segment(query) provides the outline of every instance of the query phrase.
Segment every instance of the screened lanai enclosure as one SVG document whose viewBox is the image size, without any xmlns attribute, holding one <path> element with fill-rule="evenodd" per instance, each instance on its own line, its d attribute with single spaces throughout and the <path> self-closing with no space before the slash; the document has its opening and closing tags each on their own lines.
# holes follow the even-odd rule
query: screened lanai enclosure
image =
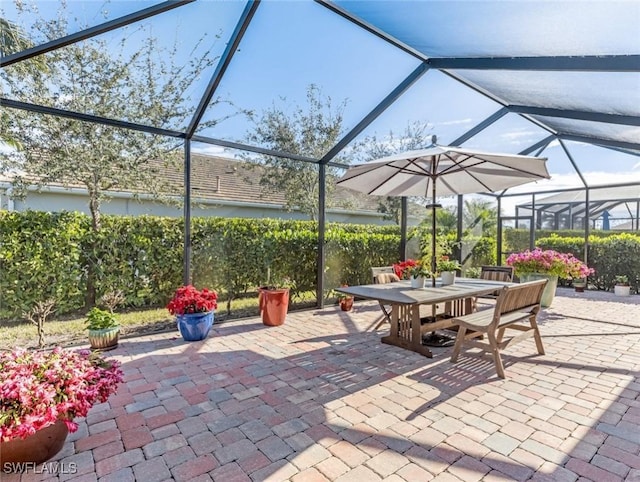
<svg viewBox="0 0 640 482">
<path fill-rule="evenodd" d="M 184 218 L 184 282 L 193 279 L 193 220 L 200 216 L 289 217 L 316 220 L 317 243 L 310 248 L 315 263 L 317 304 L 321 307 L 334 261 L 326 227 L 331 223 L 374 222 L 401 225 L 400 259 L 412 248 L 406 232 L 425 218 L 427 199 L 370 199 L 336 189 L 335 182 L 349 165 L 408 149 L 430 147 L 435 135 L 436 143 L 480 150 L 547 157 L 551 179 L 495 193 L 441 200 L 458 214 L 455 229 L 460 242 L 466 229 L 476 229 L 477 218 L 462 215 L 467 202 L 497 208 L 495 262 L 504 261 L 503 230 L 528 229 L 533 247 L 536 228 L 582 229 L 587 246 L 589 231 L 603 226 L 603 217 L 622 210 L 630 232 L 639 229 L 640 140 L 640 2 L 615 1 L 502 2 L 422 1 L 128 1 L 2 2 L 2 123 L 9 161 L 3 161 L 5 194 L 17 172 L 24 180 L 34 173 L 24 171 L 35 155 L 61 159 L 90 157 L 107 137 L 109 154 L 126 158 L 144 150 L 155 159 L 179 159 L 164 193 L 185 203 L 167 210 Z M 126 180 L 111 183 L 108 168 L 100 188 L 116 193 L 103 207 L 106 214 L 132 191 L 140 199 L 164 171 L 140 164 Z M 73 179 L 51 167 L 39 177 L 50 191 L 80 189 L 84 179 Z M 213 173 L 206 156 L 236 161 Z M 82 172 L 81 164 L 71 163 L 70 173 Z M 68 151 L 72 143 L 84 143 L 84 148 Z M 22 140 L 26 128 L 32 134 L 28 144 Z M 51 118 L 67 127 L 54 129 Z M 399 210 L 395 216 L 388 215 L 395 205 Z"/>
</svg>

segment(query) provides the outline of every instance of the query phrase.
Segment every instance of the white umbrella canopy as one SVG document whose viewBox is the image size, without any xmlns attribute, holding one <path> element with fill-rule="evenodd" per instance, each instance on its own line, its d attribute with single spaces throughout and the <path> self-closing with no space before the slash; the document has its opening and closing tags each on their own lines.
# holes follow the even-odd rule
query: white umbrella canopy
<svg viewBox="0 0 640 482">
<path fill-rule="evenodd" d="M 433 225 L 431 266 L 434 273 L 436 269 L 435 240 L 436 225 L 435 204 L 436 194 L 441 196 L 499 191 L 533 181 L 550 177 L 546 167 L 546 158 L 519 155 L 490 153 L 453 147 L 435 145 L 426 149 L 409 151 L 349 167 L 344 175 L 337 183 L 341 186 L 372 195 L 391 196 L 419 196 L 432 198 L 432 220 Z"/>
<path fill-rule="evenodd" d="M 550 177 L 546 167 L 546 158 L 507 154 L 498 154 L 445 146 L 436 146 L 425 149 L 410 151 L 352 166 L 338 182 L 342 186 L 369 194 L 385 196 L 411 196 L 434 197 L 434 187 L 438 196 L 489 192 L 493 192 L 537 180 Z"/>
</svg>

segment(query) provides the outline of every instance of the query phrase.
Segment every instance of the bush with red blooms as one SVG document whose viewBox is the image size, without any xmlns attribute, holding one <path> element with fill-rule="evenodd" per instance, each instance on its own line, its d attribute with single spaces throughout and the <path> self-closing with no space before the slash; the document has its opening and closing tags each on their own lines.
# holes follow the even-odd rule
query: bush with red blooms
<svg viewBox="0 0 640 482">
<path fill-rule="evenodd" d="M 217 309 L 217 292 L 205 288 L 201 290 L 197 290 L 194 286 L 188 285 L 177 289 L 173 297 L 168 304 L 167 308 L 172 315 L 178 315 L 208 312 Z"/>
</svg>

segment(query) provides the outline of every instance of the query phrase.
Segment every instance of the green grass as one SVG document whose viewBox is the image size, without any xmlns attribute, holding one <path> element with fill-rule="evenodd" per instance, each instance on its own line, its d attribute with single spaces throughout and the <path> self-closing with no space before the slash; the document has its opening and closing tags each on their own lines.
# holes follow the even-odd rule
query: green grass
<svg viewBox="0 0 640 482">
<path fill-rule="evenodd" d="M 175 329 L 175 318 L 164 308 L 117 313 L 117 319 L 121 326 L 121 336 L 128 336 L 139 335 Z M 88 344 L 87 332 L 84 327 L 86 319 L 83 314 L 61 319 L 51 319 L 45 323 L 45 343 L 47 347 L 56 346 L 69 346 L 79 344 Z M 0 321 L 0 349 L 11 349 L 19 347 L 28 348 L 37 348 L 37 330 L 36 326 L 25 321 L 5 321 Z M 218 321 L 254 316 L 259 314 L 257 296 L 233 300 L 231 304 L 231 314 L 227 314 L 227 301 L 219 301 L 215 316 Z M 315 293 L 305 293 L 293 300 L 294 307 L 306 307 L 315 302 Z"/>
</svg>

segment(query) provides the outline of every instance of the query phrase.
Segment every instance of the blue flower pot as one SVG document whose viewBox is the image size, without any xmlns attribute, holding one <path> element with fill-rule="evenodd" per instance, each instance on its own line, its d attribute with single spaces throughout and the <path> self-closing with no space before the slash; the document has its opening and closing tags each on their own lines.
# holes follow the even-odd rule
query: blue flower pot
<svg viewBox="0 0 640 482">
<path fill-rule="evenodd" d="M 199 341 L 205 339 L 208 335 L 214 321 L 214 311 L 209 311 L 211 312 L 176 315 L 178 328 L 182 336 L 185 341 Z"/>
</svg>

